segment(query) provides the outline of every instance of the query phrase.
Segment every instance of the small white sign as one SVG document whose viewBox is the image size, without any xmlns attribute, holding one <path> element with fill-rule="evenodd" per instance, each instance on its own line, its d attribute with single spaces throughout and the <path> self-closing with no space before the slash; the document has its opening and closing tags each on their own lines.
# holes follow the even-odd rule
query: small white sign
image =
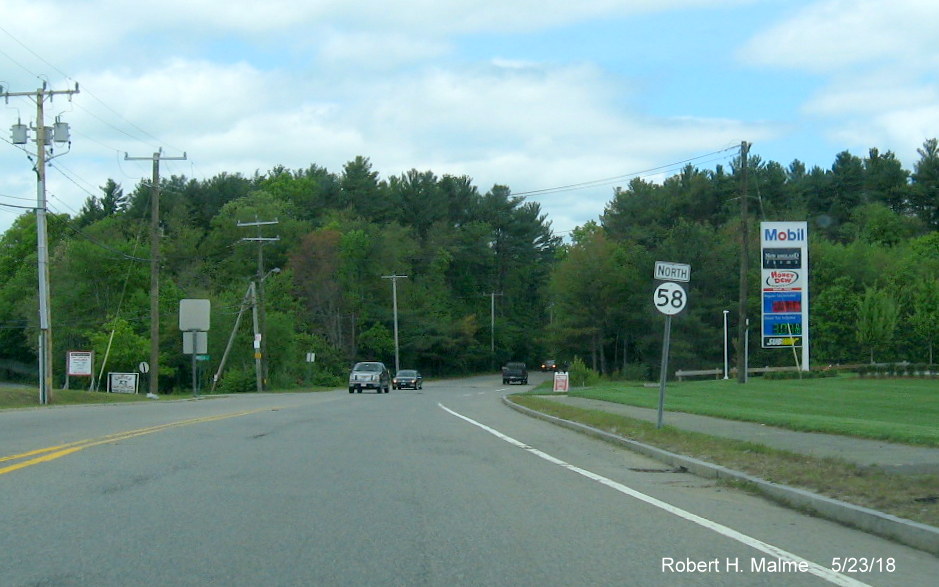
<svg viewBox="0 0 939 587">
<path fill-rule="evenodd" d="M 137 384 L 139 377 L 139 373 L 112 373 L 108 372 L 108 392 L 114 393 L 137 394 Z"/>
<path fill-rule="evenodd" d="M 211 304 L 209 299 L 181 299 L 179 302 L 179 329 L 183 331 L 206 331 L 210 330 L 210 324 Z"/>
<path fill-rule="evenodd" d="M 93 376 L 93 351 L 69 351 L 68 356 L 68 376 Z"/>
<path fill-rule="evenodd" d="M 188 355 L 195 354 L 205 354 L 208 352 L 207 341 L 207 332 L 201 331 L 192 331 L 188 332 L 183 332 L 183 353 Z"/>
<path fill-rule="evenodd" d="M 654 278 L 658 280 L 678 282 L 689 282 L 691 268 L 689 264 L 685 264 L 669 262 L 656 261 L 655 265 Z"/>
</svg>

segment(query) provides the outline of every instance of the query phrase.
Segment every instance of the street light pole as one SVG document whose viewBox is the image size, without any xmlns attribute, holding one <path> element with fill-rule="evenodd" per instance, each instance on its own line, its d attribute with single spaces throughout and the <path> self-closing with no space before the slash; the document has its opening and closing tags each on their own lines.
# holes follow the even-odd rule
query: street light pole
<svg viewBox="0 0 939 587">
<path fill-rule="evenodd" d="M 728 318 L 729 310 L 723 310 L 723 342 L 724 364 L 724 378 L 725 380 L 729 379 L 728 346 Z"/>
<path fill-rule="evenodd" d="M 243 238 L 240 240 L 258 242 L 258 264 L 255 289 L 253 296 L 255 312 L 260 312 L 259 325 L 255 335 L 257 346 L 255 350 L 256 361 L 260 379 L 258 386 L 260 392 L 267 379 L 268 371 L 266 333 L 266 317 L 265 313 L 263 281 L 269 274 L 264 274 L 263 255 L 263 246 L 265 242 L 279 241 L 281 237 L 261 237 L 261 226 L 278 224 L 279 220 L 267 221 L 261 221 L 256 218 L 255 222 L 238 222 L 237 227 L 257 227 L 259 236 Z"/>
</svg>

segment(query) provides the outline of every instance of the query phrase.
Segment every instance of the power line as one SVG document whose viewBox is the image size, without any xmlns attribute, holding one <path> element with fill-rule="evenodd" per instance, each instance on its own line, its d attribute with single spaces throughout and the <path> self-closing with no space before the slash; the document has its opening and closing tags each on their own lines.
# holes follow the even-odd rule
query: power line
<svg viewBox="0 0 939 587">
<path fill-rule="evenodd" d="M 112 114 L 146 137 L 158 143 L 163 143 L 157 137 L 127 119 L 91 91 L 88 87 L 83 85 L 83 92 L 91 97 Z M 69 81 L 76 82 L 74 78 L 43 57 L 17 38 L 8 30 L 0 25 L 0 30 L 22 48 L 38 60 Z M 116 131 L 132 139 L 137 138 L 120 128 L 116 127 L 82 106 L 78 105 L 85 112 Z M 41 80 L 42 76 L 34 72 L 5 52 L 0 52 L 12 62 L 30 74 Z"/>
<path fill-rule="evenodd" d="M 693 162 L 738 150 L 739 146 L 733 146 L 683 160 L 635 172 L 604 178 L 565 185 L 513 193 L 512 196 L 522 196 L 545 195 L 562 192 L 571 191 L 596 187 L 600 187 L 635 177 L 661 172 L 673 168 L 686 165 Z M 723 160 L 726 156 L 711 160 Z"/>
</svg>

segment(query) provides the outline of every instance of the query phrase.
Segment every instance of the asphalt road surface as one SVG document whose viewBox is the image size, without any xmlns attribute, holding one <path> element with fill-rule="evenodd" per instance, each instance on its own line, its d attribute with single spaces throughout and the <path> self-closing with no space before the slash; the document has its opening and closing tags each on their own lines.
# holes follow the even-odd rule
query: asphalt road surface
<svg viewBox="0 0 939 587">
<path fill-rule="evenodd" d="M 215 585 L 849 585 L 934 585 L 939 572 L 939 558 L 774 505 L 760 498 L 677 471 L 643 457 L 514 412 L 500 403 L 507 389 L 495 376 L 427 383 L 422 391 L 367 393 L 252 394 L 185 401 L 157 400 L 144 404 L 66 407 L 0 412 L 0 586 Z"/>
</svg>

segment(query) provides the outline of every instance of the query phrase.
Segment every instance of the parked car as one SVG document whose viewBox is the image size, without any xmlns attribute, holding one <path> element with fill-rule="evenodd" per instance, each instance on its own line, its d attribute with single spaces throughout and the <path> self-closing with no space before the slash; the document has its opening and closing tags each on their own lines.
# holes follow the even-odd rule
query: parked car
<svg viewBox="0 0 939 587">
<path fill-rule="evenodd" d="M 392 380 L 392 387 L 397 390 L 406 388 L 411 389 L 422 389 L 422 384 L 423 378 L 419 372 L 415 370 L 399 370 Z"/>
<path fill-rule="evenodd" d="M 541 365 L 541 371 L 558 371 L 558 368 L 556 360 L 552 359 L 546 359 Z"/>
<path fill-rule="evenodd" d="M 390 373 L 386 366 L 380 362 L 360 362 L 355 364 L 350 374 L 348 387 L 349 393 L 361 393 L 363 389 L 373 389 L 378 393 L 388 393 L 391 385 L 391 378 Z"/>
<path fill-rule="evenodd" d="M 508 362 L 502 369 L 502 380 L 504 385 L 513 383 L 528 384 L 528 373 L 526 364 L 521 362 Z"/>
</svg>

